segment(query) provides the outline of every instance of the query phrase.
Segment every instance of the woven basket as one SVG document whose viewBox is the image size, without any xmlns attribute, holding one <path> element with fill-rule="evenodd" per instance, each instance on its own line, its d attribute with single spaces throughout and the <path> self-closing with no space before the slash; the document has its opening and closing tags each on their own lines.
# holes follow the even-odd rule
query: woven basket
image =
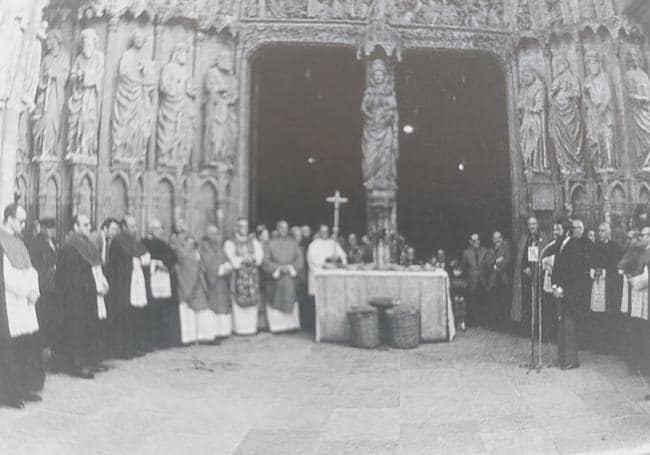
<svg viewBox="0 0 650 455">
<path fill-rule="evenodd" d="M 386 310 L 386 314 L 388 321 L 389 344 L 392 347 L 400 349 L 410 349 L 415 348 L 419 345 L 420 337 L 420 319 L 418 310 L 407 306 L 400 305 Z"/>
<path fill-rule="evenodd" d="M 348 319 L 350 326 L 350 345 L 354 347 L 370 349 L 380 345 L 379 332 L 378 312 L 375 308 L 368 306 L 361 306 L 350 309 L 347 313 Z"/>
</svg>

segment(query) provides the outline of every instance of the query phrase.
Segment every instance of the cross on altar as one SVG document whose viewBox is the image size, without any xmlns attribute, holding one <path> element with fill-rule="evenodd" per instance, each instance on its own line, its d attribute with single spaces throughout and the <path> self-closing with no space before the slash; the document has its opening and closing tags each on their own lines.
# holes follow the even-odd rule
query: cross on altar
<svg viewBox="0 0 650 455">
<path fill-rule="evenodd" d="M 334 196 L 328 197 L 326 199 L 327 202 L 334 205 L 334 215 L 333 232 L 334 236 L 338 235 L 339 229 L 339 222 L 340 218 L 339 213 L 341 205 L 349 202 L 349 199 L 345 197 L 342 197 L 339 190 L 336 190 Z"/>
</svg>

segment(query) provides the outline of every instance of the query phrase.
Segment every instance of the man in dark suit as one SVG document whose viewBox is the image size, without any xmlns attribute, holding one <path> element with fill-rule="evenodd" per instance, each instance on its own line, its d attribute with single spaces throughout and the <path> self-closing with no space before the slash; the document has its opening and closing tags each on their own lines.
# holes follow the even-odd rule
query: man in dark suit
<svg viewBox="0 0 650 455">
<path fill-rule="evenodd" d="M 462 262 L 463 269 L 465 270 L 468 282 L 468 320 L 470 324 L 485 323 L 488 304 L 487 301 L 487 292 L 491 289 L 492 277 L 490 255 L 489 250 L 480 245 L 480 237 L 478 233 L 474 233 L 470 235 L 469 246 L 463 253 Z"/>
<path fill-rule="evenodd" d="M 590 269 L 590 261 L 593 244 L 586 238 L 583 221 L 577 219 L 572 221 L 572 235 L 569 241 L 565 243 L 556 256 L 552 274 L 553 295 L 560 301 L 560 315 L 558 339 L 558 363 L 561 369 L 570 369 L 579 367 L 577 332 L 576 324 L 579 316 L 583 314 L 589 303 L 591 286 Z"/>
<path fill-rule="evenodd" d="M 511 250 L 509 242 L 503 238 L 501 232 L 495 231 L 492 237 L 492 241 L 493 245 L 490 252 L 491 266 L 493 270 L 492 275 L 490 302 L 489 317 L 491 325 L 495 327 L 502 325 L 506 318 L 506 310 L 509 304 L 511 292 L 512 273 L 511 268 Z"/>
</svg>

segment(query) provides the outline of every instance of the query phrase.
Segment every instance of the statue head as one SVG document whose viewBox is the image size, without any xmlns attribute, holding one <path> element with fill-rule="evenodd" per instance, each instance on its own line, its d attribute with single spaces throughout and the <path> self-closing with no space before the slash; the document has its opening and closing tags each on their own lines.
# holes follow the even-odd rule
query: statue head
<svg viewBox="0 0 650 455">
<path fill-rule="evenodd" d="M 585 56 L 586 65 L 590 74 L 595 76 L 599 74 L 602 68 L 601 58 L 597 52 L 592 50 L 587 52 Z"/>
<path fill-rule="evenodd" d="M 642 61 L 640 53 L 638 50 L 633 48 L 634 49 L 630 49 L 627 55 L 627 64 L 630 69 L 638 69 L 642 67 Z"/>
<path fill-rule="evenodd" d="M 556 74 L 557 77 L 557 75 L 561 75 L 568 71 L 570 69 L 570 65 L 568 59 L 564 56 L 557 56 L 553 61 L 554 66 Z"/>
<path fill-rule="evenodd" d="M 145 43 L 146 42 L 146 38 L 143 33 L 139 30 L 135 30 L 131 35 L 130 39 L 132 47 L 136 49 L 141 49 Z"/>
<path fill-rule="evenodd" d="M 234 53 L 229 51 L 224 50 L 224 51 L 218 53 L 216 61 L 216 65 L 220 70 L 228 72 L 233 74 L 235 64 Z"/>
<path fill-rule="evenodd" d="M 49 54 L 57 54 L 61 46 L 62 40 L 61 33 L 57 30 L 52 30 L 47 33 L 46 42 L 46 48 Z"/>
<path fill-rule="evenodd" d="M 386 81 L 388 74 L 385 62 L 381 59 L 377 59 L 372 62 L 371 69 L 371 74 L 372 80 L 376 86 L 382 85 Z"/>
<path fill-rule="evenodd" d="M 521 73 L 521 79 L 523 84 L 527 86 L 529 86 L 533 84 L 535 80 L 536 76 L 536 74 L 534 69 L 529 63 L 522 68 Z"/>
<path fill-rule="evenodd" d="M 171 60 L 183 65 L 187 64 L 189 49 L 187 43 L 181 41 L 181 42 L 176 43 L 173 50 Z"/>
<path fill-rule="evenodd" d="M 98 38 L 95 30 L 91 29 L 84 29 L 81 33 L 81 46 L 83 55 L 87 58 L 91 57 L 95 51 L 97 44 Z"/>
</svg>

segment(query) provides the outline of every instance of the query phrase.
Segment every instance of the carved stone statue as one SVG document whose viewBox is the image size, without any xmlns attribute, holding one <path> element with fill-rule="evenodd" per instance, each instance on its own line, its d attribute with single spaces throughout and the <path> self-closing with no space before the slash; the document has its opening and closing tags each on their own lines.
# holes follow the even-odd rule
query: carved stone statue
<svg viewBox="0 0 650 455">
<path fill-rule="evenodd" d="M 236 149 L 237 135 L 237 119 L 238 81 L 234 71 L 234 61 L 231 53 L 224 53 L 214 66 L 206 73 L 205 84 L 206 99 L 204 109 L 205 127 L 203 143 L 206 164 L 222 164 L 231 168 L 234 164 L 234 154 Z"/>
<path fill-rule="evenodd" d="M 443 0 L 439 7 L 439 14 L 436 23 L 446 25 L 458 25 L 462 24 L 463 20 L 461 12 L 459 7 L 451 0 Z"/>
<path fill-rule="evenodd" d="M 396 164 L 398 156 L 398 117 L 396 96 L 392 79 L 385 62 L 379 58 L 371 63 L 368 82 L 361 105 L 363 124 L 362 148 L 363 154 L 362 169 L 365 188 L 370 189 L 394 189 L 397 175 Z"/>
<path fill-rule="evenodd" d="M 531 13 L 529 5 L 528 0 L 518 0 L 515 19 L 518 28 L 522 30 L 527 30 L 532 28 L 532 20 Z"/>
<path fill-rule="evenodd" d="M 65 89 L 70 73 L 70 57 L 62 48 L 62 38 L 59 31 L 53 30 L 47 34 L 46 44 L 47 54 L 42 61 L 36 99 L 36 106 L 33 118 L 34 154 L 44 156 L 53 156 L 57 153 L 55 149 L 61 130 L 63 111 L 65 100 Z"/>
<path fill-rule="evenodd" d="M 160 79 L 160 100 L 158 112 L 156 140 L 158 163 L 165 164 L 179 164 L 184 165 L 189 163 L 193 143 L 195 127 L 194 100 L 196 93 L 196 88 L 190 74 L 190 69 L 187 64 L 189 55 L 189 50 L 186 43 L 181 42 L 175 46 L 170 60 L 162 69 Z"/>
<path fill-rule="evenodd" d="M 526 66 L 522 69 L 518 108 L 521 120 L 520 129 L 521 150 L 523 158 L 525 171 L 529 173 L 543 173 L 549 171 L 549 165 L 547 155 L 545 111 L 546 113 L 546 92 L 545 85 L 535 70 L 530 66 Z"/>
<path fill-rule="evenodd" d="M 156 80 L 153 62 L 146 58 L 142 51 L 146 39 L 141 31 L 137 30 L 131 35 L 130 46 L 123 54 L 120 60 L 118 70 L 118 79 L 112 119 L 112 142 L 113 158 L 119 161 L 131 163 L 144 161 L 146 155 L 147 145 L 151 135 L 154 117 L 153 106 L 153 97 L 156 84 Z"/>
<path fill-rule="evenodd" d="M 560 25 L 564 23 L 564 16 L 562 10 L 562 0 L 546 0 L 546 4 L 548 9 L 549 22 L 551 26 L 556 26 Z"/>
<path fill-rule="evenodd" d="M 490 7 L 488 15 L 488 26 L 495 28 L 500 28 L 504 26 L 503 9 L 503 3 L 499 1 L 500 2 L 494 2 Z"/>
<path fill-rule="evenodd" d="M 636 147 L 637 154 L 641 168 L 645 170 L 650 170 L 650 79 L 647 73 L 643 69 L 641 57 L 637 49 L 632 49 L 627 56 L 627 70 L 624 76 L 626 95 L 629 103 L 631 123 Z"/>
<path fill-rule="evenodd" d="M 583 124 L 580 101 L 581 97 L 581 88 L 579 80 L 573 73 L 566 57 L 562 56 L 554 59 L 555 78 L 550 89 L 551 108 L 550 113 L 550 136 L 555 149 L 555 154 L 562 174 L 576 173 L 582 171 Z"/>
<path fill-rule="evenodd" d="M 97 49 L 98 41 L 96 33 L 93 29 L 86 29 L 81 32 L 81 51 L 74 61 L 71 72 L 71 77 L 72 92 L 68 102 L 68 155 L 96 156 L 98 144 L 98 136 L 103 78 L 104 74 L 104 54 Z"/>
<path fill-rule="evenodd" d="M 586 109 L 586 138 L 587 147 L 596 170 L 611 170 L 617 165 L 614 153 L 614 107 L 613 103 L 611 81 L 602 64 L 599 54 L 595 51 L 589 51 L 585 58 L 588 76 L 583 86 L 583 97 Z"/>
</svg>

